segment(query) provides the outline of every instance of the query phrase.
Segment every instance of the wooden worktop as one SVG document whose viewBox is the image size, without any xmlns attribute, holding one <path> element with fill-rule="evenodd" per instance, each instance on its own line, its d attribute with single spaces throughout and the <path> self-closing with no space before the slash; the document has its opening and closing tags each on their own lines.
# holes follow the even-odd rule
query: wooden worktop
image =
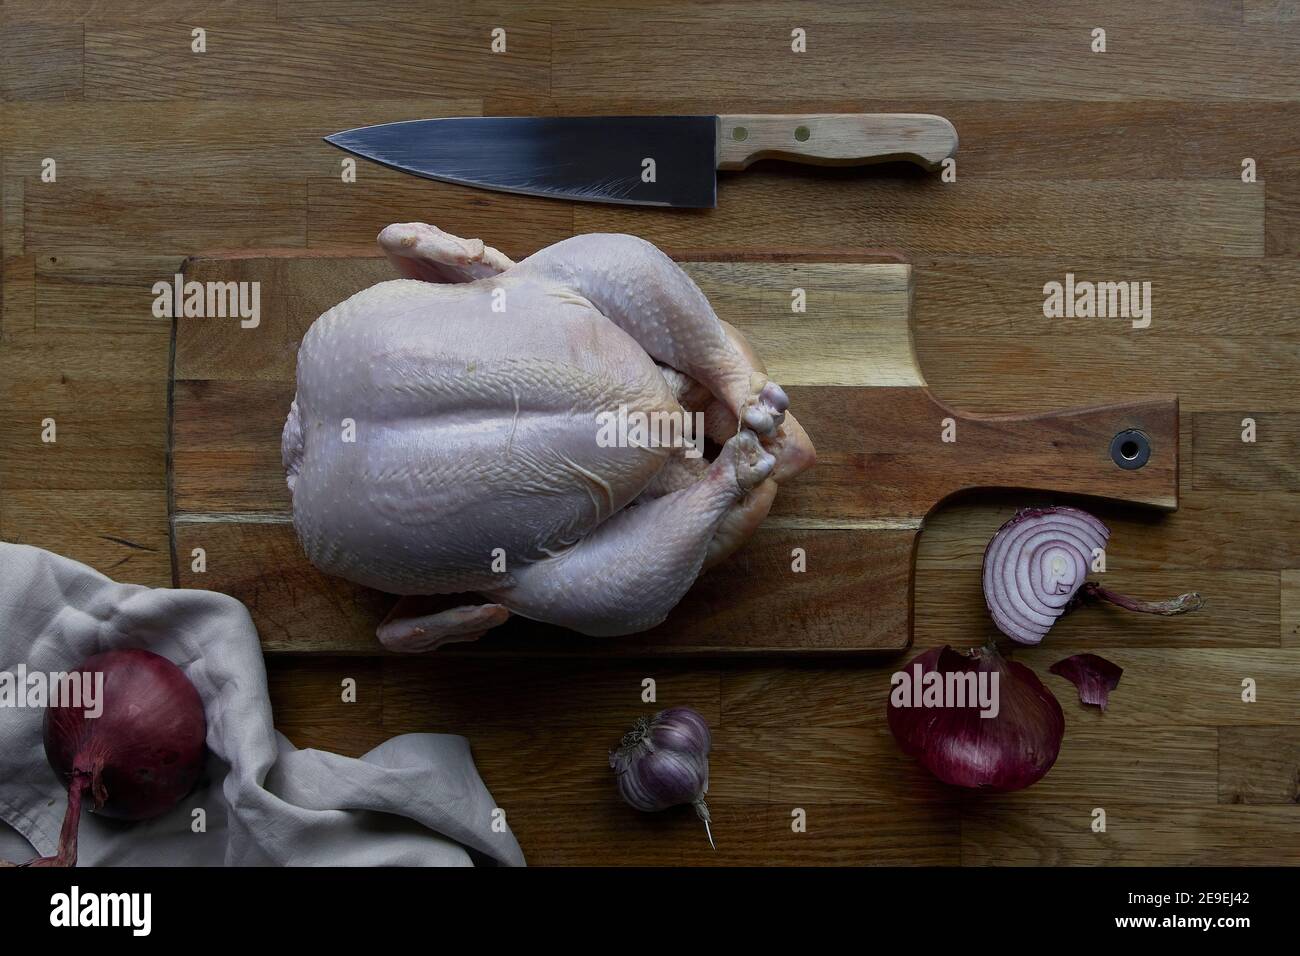
<svg viewBox="0 0 1300 956">
<path fill-rule="evenodd" d="M 896 750 L 882 713 L 893 662 L 501 661 L 480 658 L 276 657 L 269 664 L 277 724 L 295 743 L 357 755 L 396 733 L 437 730 L 469 736 L 481 772 L 532 863 L 1300 864 L 1300 127 L 1300 18 L 1278 0 L 1183 0 L 1155 6 L 1096 0 L 1060 8 L 1034 3 L 625 3 L 571 1 L 519 13 L 500 1 L 381 5 L 350 0 L 173 0 L 160 4 L 6 0 L 3 6 L 3 337 L 0 346 L 0 537 L 61 552 L 126 582 L 170 583 L 165 473 L 169 323 L 151 316 L 152 289 L 192 253 L 248 249 L 358 249 L 389 222 L 421 219 L 517 253 L 584 231 L 631 231 L 672 249 L 896 249 L 914 264 L 916 351 L 934 393 L 968 411 L 1029 411 L 1178 392 L 1181 409 L 1180 511 L 1169 516 L 1113 504 L 1093 508 L 1112 528 L 1107 582 L 1152 598 L 1200 589 L 1209 607 L 1183 620 L 1135 620 L 1101 608 L 1066 619 L 1042 647 L 1017 654 L 1047 680 L 1066 710 L 1067 732 L 1058 766 L 1030 791 L 989 798 L 939 786 Z M 961 135 L 956 183 L 906 167 L 818 170 L 764 163 L 720 180 L 718 209 L 686 212 L 570 204 L 421 181 L 363 162 L 355 184 L 340 180 L 340 154 L 318 138 L 341 128 L 428 115 L 651 112 L 772 113 L 926 111 L 949 117 Z M 640 713 L 642 679 L 656 679 L 659 706 L 695 705 L 716 729 L 710 798 L 719 850 L 713 854 L 689 811 L 642 818 L 615 798 L 604 753 Z M 979 554 L 1013 508 L 1047 499 L 1001 492 L 954 500 L 932 516 L 919 542 L 915 615 L 916 647 L 979 644 L 992 628 L 979 609 Z M 1153 323 L 1140 331 L 1121 319 L 1044 319 L 1043 284 L 1077 279 L 1152 282 Z M 1106 714 L 1083 709 L 1048 665 L 1088 649 L 1126 668 Z M 358 702 L 339 702 L 342 678 L 358 680 Z M 487 52 L 496 26 L 507 29 L 507 53 Z M 789 51 L 793 28 L 807 30 L 807 53 Z M 790 832 L 793 809 L 807 810 L 808 833 Z M 57 444 L 39 440 L 44 418 L 57 420 Z M 1107 53 L 1090 52 L 1095 27 L 1106 29 Z M 207 53 L 190 52 L 193 29 L 205 29 Z M 1107 810 L 1107 832 L 1091 832 L 1094 808 Z M 1240 701 L 1245 677 L 1259 687 L 1255 704 Z M 1245 417 L 1256 420 L 1257 442 L 1240 441 Z M 1242 182 L 1243 159 L 1254 159 L 1259 181 Z M 43 159 L 57 161 L 57 181 L 42 182 Z"/>
</svg>

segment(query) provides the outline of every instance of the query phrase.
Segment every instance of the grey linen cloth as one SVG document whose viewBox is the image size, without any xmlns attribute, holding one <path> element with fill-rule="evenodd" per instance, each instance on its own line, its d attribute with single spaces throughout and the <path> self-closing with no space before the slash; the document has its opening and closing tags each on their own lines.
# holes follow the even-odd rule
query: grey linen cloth
<svg viewBox="0 0 1300 956">
<path fill-rule="evenodd" d="M 411 734 L 395 737 L 356 760 L 320 750 L 300 750 L 274 730 L 259 639 L 247 609 L 233 597 L 208 591 L 163 589 L 116 583 L 85 565 L 33 547 L 0 543 L 0 670 L 16 674 L 20 662 L 30 672 L 70 672 L 91 654 L 117 647 L 141 647 L 167 657 L 183 669 L 205 702 L 209 763 L 197 787 L 176 809 L 154 820 L 129 824 L 82 813 L 78 865 L 523 865 L 523 854 L 510 830 L 494 820 L 495 804 L 478 774 L 464 737 L 438 734 Z M 16 862 L 55 853 L 67 793 L 46 761 L 43 746 L 43 707 L 0 706 L 0 821 L 0 858 Z M 193 832 L 196 808 L 204 810 L 206 831 Z"/>
</svg>

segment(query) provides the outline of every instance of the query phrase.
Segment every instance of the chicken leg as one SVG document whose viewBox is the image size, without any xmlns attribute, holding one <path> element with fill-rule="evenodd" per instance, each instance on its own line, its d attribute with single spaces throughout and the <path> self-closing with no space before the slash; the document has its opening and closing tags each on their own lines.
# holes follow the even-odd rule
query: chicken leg
<svg viewBox="0 0 1300 956">
<path fill-rule="evenodd" d="M 598 310 L 635 339 L 651 357 L 686 374 L 709 388 L 743 426 L 761 435 L 772 434 L 781 423 L 789 401 L 783 389 L 751 364 L 731 342 L 718 318 L 700 289 L 672 260 L 651 243 L 637 237 L 620 234 L 585 234 L 562 240 L 525 259 L 518 267 L 553 280 L 585 297 Z"/>
<path fill-rule="evenodd" d="M 524 616 L 557 624 L 594 636 L 610 636 L 634 633 L 655 626 L 663 620 L 697 578 L 719 526 L 739 500 L 766 481 L 776 463 L 751 431 L 743 430 L 731 437 L 700 481 L 678 491 L 620 511 L 568 551 L 514 571 L 514 584 L 485 594 L 488 599 Z"/>
</svg>

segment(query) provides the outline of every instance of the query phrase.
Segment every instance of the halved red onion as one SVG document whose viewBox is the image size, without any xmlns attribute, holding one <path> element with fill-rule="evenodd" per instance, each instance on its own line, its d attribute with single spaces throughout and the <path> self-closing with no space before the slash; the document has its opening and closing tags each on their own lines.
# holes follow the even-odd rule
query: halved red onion
<svg viewBox="0 0 1300 956">
<path fill-rule="evenodd" d="M 987 605 L 1000 632 L 1023 644 L 1038 644 L 1067 608 L 1085 580 L 1097 549 L 1104 549 L 1110 532 L 1096 517 L 1071 507 L 1023 509 L 1003 525 L 990 541 L 983 560 L 983 589 Z"/>
<path fill-rule="evenodd" d="M 1009 791 L 1026 788 L 1046 774 L 1058 757 L 1065 726 L 1062 709 L 1052 693 L 1027 666 L 1004 658 L 992 644 L 963 654 L 945 646 L 922 653 L 906 665 L 905 673 L 923 678 L 926 673 L 955 674 L 997 674 L 997 715 L 983 717 L 978 706 L 931 706 L 904 706 L 891 694 L 888 709 L 888 725 L 904 751 L 913 756 L 938 779 L 954 786 Z"/>
<path fill-rule="evenodd" d="M 1118 685 L 1123 669 L 1112 662 L 1095 654 L 1085 653 L 1072 656 L 1057 662 L 1049 667 L 1050 672 L 1066 678 L 1076 685 L 1082 704 L 1098 706 L 1103 712 L 1107 706 L 1109 692 Z"/>
</svg>

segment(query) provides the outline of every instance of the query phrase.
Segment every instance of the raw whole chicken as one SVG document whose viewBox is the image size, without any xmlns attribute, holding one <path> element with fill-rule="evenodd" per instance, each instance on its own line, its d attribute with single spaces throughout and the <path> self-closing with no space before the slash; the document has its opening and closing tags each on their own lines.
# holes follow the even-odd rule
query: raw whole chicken
<svg viewBox="0 0 1300 956">
<path fill-rule="evenodd" d="M 788 399 L 738 332 L 720 320 L 694 282 L 654 245 L 630 235 L 590 234 L 565 239 L 516 264 L 479 240 L 463 240 L 421 222 L 384 228 L 378 241 L 403 277 L 365 289 L 319 317 L 302 340 L 297 363 L 297 392 L 283 432 L 282 451 L 297 532 L 310 561 L 329 574 L 403 596 L 377 632 L 386 648 L 414 652 L 478 637 L 514 614 L 595 635 L 631 634 L 661 623 L 701 572 L 742 545 L 768 513 L 779 484 L 814 463 L 813 445 L 787 409 Z M 629 413 L 702 413 L 706 433 L 722 447 L 711 463 L 684 444 L 599 441 L 600 425 L 624 405 Z"/>
</svg>

